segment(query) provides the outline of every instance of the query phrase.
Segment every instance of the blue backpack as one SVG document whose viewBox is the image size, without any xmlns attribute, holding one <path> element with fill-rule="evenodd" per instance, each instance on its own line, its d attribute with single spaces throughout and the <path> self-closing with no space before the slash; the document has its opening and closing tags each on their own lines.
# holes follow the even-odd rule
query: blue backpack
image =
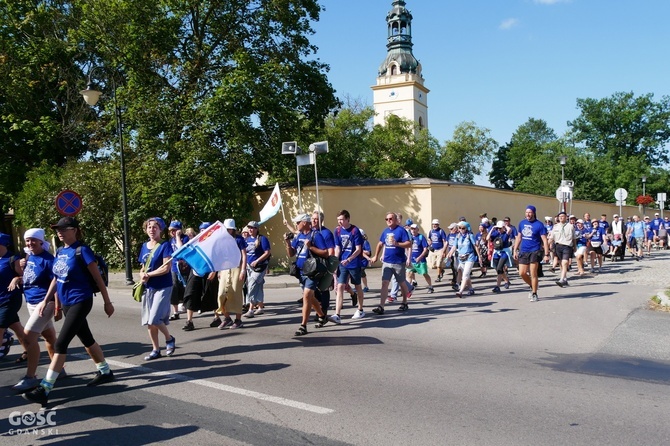
<svg viewBox="0 0 670 446">
<path fill-rule="evenodd" d="M 75 255 L 77 259 L 80 263 L 82 267 L 87 273 L 89 276 L 89 282 L 95 294 L 101 291 L 93 277 L 90 273 L 82 255 L 82 244 L 76 248 Z M 105 286 L 107 287 L 109 282 L 109 269 L 107 264 L 103 258 L 99 255 L 94 252 L 95 261 L 99 272 L 103 280 Z"/>
</svg>

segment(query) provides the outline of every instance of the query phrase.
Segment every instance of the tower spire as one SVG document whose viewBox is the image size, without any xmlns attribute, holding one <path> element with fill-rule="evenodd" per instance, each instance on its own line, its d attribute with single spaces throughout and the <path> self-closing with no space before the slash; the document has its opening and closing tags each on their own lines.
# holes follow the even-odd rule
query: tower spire
<svg viewBox="0 0 670 446">
<path fill-rule="evenodd" d="M 392 8 L 388 13 L 386 17 L 387 25 L 387 56 L 380 66 L 378 72 L 379 76 L 390 74 L 411 73 L 421 75 L 417 71 L 419 68 L 419 63 L 412 53 L 412 14 L 406 7 L 406 2 L 403 0 L 395 0 L 392 4 Z"/>
</svg>

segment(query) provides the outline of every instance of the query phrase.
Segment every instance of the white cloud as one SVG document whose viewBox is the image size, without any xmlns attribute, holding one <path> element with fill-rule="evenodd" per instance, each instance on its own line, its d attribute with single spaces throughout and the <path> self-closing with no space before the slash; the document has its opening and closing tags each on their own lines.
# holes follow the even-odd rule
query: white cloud
<svg viewBox="0 0 670 446">
<path fill-rule="evenodd" d="M 504 30 L 508 30 L 518 25 L 519 24 L 519 20 L 515 18 L 510 18 L 503 20 L 499 26 L 499 29 Z"/>
</svg>

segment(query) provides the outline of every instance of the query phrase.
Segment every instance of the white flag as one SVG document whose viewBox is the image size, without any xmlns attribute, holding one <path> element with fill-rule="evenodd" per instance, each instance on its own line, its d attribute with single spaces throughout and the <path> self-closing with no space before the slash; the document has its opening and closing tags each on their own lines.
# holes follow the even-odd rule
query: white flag
<svg viewBox="0 0 670 446">
<path fill-rule="evenodd" d="M 240 266 L 241 254 L 240 249 L 235 240 L 228 232 L 220 221 L 217 221 L 173 253 L 172 258 L 184 260 L 199 276 L 203 277 L 211 272 L 231 269 Z"/>
<path fill-rule="evenodd" d="M 268 201 L 260 212 L 260 218 L 259 225 L 267 221 L 278 213 L 279 209 L 281 208 L 282 202 L 280 190 L 277 182 Z"/>
</svg>

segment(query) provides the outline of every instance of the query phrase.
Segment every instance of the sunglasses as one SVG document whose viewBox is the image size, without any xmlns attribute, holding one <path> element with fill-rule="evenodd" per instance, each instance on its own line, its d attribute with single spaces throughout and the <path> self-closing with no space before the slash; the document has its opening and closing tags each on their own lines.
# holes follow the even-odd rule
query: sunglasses
<svg viewBox="0 0 670 446">
<path fill-rule="evenodd" d="M 385 218 L 386 221 L 392 221 L 395 219 L 393 218 Z"/>
</svg>

